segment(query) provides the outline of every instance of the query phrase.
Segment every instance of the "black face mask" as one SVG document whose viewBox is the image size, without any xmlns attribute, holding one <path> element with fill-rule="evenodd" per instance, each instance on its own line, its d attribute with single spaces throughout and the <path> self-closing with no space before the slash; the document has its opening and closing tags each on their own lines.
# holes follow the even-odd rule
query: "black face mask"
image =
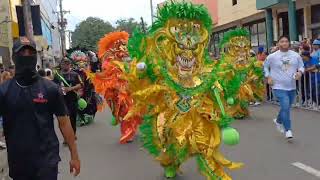
<svg viewBox="0 0 320 180">
<path fill-rule="evenodd" d="M 30 85 L 35 82 L 38 78 L 37 72 L 36 69 L 37 60 L 37 56 L 17 56 L 12 60 L 14 60 L 16 69 L 15 73 L 15 77 L 19 84 L 26 86 Z"/>
</svg>

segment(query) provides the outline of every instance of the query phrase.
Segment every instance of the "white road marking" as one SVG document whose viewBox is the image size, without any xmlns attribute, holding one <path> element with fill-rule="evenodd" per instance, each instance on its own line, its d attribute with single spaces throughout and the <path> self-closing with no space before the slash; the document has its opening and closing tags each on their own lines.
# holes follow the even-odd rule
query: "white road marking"
<svg viewBox="0 0 320 180">
<path fill-rule="evenodd" d="M 320 171 L 304 164 L 299 162 L 294 162 L 296 163 L 292 163 L 292 165 L 305 171 L 308 173 L 313 175 L 319 178 L 320 178 Z"/>
</svg>

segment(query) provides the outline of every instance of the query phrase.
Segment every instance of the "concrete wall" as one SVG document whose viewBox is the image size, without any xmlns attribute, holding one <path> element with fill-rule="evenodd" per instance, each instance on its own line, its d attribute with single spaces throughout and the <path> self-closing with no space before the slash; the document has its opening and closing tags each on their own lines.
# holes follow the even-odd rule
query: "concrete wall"
<svg viewBox="0 0 320 180">
<path fill-rule="evenodd" d="M 0 7 L 0 63 L 5 64 L 3 65 L 8 66 L 10 63 L 10 50 L 12 46 L 11 37 L 11 23 L 6 21 L 10 20 L 10 11 L 9 0 L 1 0 Z"/>
<path fill-rule="evenodd" d="M 238 0 L 238 4 L 237 4 L 233 6 L 231 0 L 218 0 L 218 22 L 216 26 L 219 26 L 224 25 L 228 23 L 248 17 L 261 12 L 261 11 L 256 9 L 256 0 Z"/>
<path fill-rule="evenodd" d="M 52 38 L 52 42 L 51 46 L 52 46 L 46 54 L 49 56 L 47 58 L 59 57 L 61 56 L 61 52 L 60 35 L 58 28 L 58 19 L 57 14 L 53 13 L 57 11 L 58 3 L 58 1 L 56 0 L 45 0 L 47 1 L 39 0 L 34 0 L 35 4 L 39 4 L 40 6 L 41 12 L 41 16 L 44 22 L 50 29 Z M 54 29 L 50 27 L 52 26 L 55 28 Z"/>
<path fill-rule="evenodd" d="M 193 3 L 198 4 L 202 4 L 206 6 L 207 7 L 210 14 L 212 18 L 213 22 L 213 24 L 217 24 L 218 22 L 218 0 L 192 0 Z"/>
</svg>

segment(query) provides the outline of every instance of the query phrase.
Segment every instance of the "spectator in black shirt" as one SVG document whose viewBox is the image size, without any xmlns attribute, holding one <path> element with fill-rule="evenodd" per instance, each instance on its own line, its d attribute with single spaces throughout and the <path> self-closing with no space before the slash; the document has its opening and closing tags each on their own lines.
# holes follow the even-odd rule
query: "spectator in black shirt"
<svg viewBox="0 0 320 180">
<path fill-rule="evenodd" d="M 78 96 L 77 91 L 81 89 L 82 85 L 82 82 L 80 77 L 78 73 L 74 72 L 71 68 L 71 62 L 68 58 L 64 58 L 61 63 L 61 71 L 56 73 L 54 81 L 61 86 L 61 88 L 64 93 L 64 99 L 66 103 L 68 110 L 71 122 L 71 124 L 75 134 L 76 134 L 76 123 L 77 119 L 78 103 L 77 105 L 78 100 Z"/>
<path fill-rule="evenodd" d="M 35 43 L 25 38 L 21 38 L 14 44 L 13 51 L 13 60 L 16 66 L 16 72 L 14 78 L 0 85 L 0 116 L 3 116 L 4 124 L 4 131 L 7 147 L 9 167 L 9 175 L 15 180 L 57 180 L 59 158 L 59 142 L 54 129 L 54 115 L 58 118 L 59 126 L 65 140 L 68 144 L 71 153 L 70 170 L 77 176 L 80 172 L 80 162 L 75 141 L 75 136 L 72 130 L 66 107 L 65 106 L 62 93 L 57 85 L 43 78 L 39 77 L 35 68 L 37 60 Z"/>
<path fill-rule="evenodd" d="M 38 72 L 39 75 L 44 78 L 45 76 L 46 78 L 46 73 L 44 69 L 39 69 Z"/>
</svg>

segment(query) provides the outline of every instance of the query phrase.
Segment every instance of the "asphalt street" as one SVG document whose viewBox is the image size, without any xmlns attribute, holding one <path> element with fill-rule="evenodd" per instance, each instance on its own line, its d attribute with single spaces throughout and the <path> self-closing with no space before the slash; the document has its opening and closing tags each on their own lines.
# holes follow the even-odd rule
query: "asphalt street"
<svg viewBox="0 0 320 180">
<path fill-rule="evenodd" d="M 239 130 L 241 137 L 240 144 L 234 147 L 224 146 L 222 148 L 223 153 L 231 160 L 246 163 L 242 169 L 234 171 L 228 171 L 234 180 L 319 180 L 320 174 L 320 132 L 320 113 L 296 109 L 295 108 L 292 115 L 293 123 L 294 140 L 289 144 L 281 134 L 277 132 L 272 121 L 277 112 L 277 106 L 269 105 L 263 105 L 251 108 L 251 117 L 244 120 L 238 120 L 232 125 Z M 69 153 L 66 147 L 61 146 L 61 160 L 59 180 L 164 180 L 162 168 L 145 150 L 141 149 L 138 139 L 133 143 L 126 145 L 121 145 L 118 143 L 119 133 L 119 127 L 114 127 L 110 126 L 110 112 L 98 113 L 95 123 L 89 126 L 79 128 L 78 135 L 78 142 L 82 165 L 81 175 L 75 178 L 70 175 L 68 165 Z M 199 175 L 195 161 L 192 159 L 182 166 L 183 174 L 176 178 L 176 180 L 205 180 L 205 178 Z M 298 168 L 292 164 L 299 165 L 305 165 Z"/>
</svg>

